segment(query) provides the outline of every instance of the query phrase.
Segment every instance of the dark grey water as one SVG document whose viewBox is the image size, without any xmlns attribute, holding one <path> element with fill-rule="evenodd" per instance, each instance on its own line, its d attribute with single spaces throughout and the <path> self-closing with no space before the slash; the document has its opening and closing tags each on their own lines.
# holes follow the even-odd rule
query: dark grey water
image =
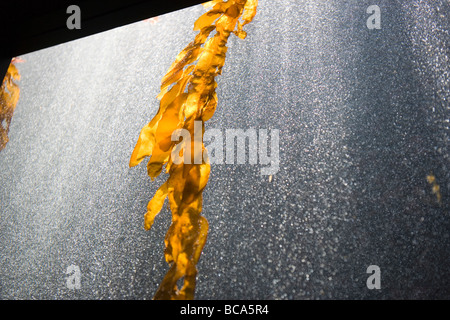
<svg viewBox="0 0 450 320">
<path fill-rule="evenodd" d="M 203 213 L 210 225 L 207 243 L 200 260 L 196 299 L 349 299 L 450 298 L 449 142 L 449 1 L 378 1 L 381 11 L 381 30 L 369 30 L 366 25 L 368 1 L 261 1 L 254 21 L 246 27 L 248 39 L 230 38 L 226 63 L 218 82 L 219 107 L 206 128 L 229 129 L 280 129 L 280 169 L 272 178 L 261 176 L 258 165 L 213 165 L 205 195 Z M 19 65 L 21 94 L 10 129 L 10 142 L 0 155 L 0 299 L 151 299 L 168 268 L 163 256 L 163 239 L 170 223 L 170 212 L 165 207 L 148 233 L 142 227 L 147 203 L 165 176 L 152 183 L 146 174 L 145 163 L 130 169 L 127 164 L 140 130 L 156 112 L 160 81 L 177 54 L 194 38 L 193 22 L 205 10 L 199 6 L 159 17 L 156 23 L 142 22 L 22 56 L 27 61 Z M 71 290 L 66 287 L 66 268 L 77 264 L 81 274 L 81 289 Z M 381 267 L 381 290 L 369 290 L 366 285 L 368 265 Z M 439 205 L 426 178 L 432 171 L 441 187 L 442 201 Z"/>
</svg>

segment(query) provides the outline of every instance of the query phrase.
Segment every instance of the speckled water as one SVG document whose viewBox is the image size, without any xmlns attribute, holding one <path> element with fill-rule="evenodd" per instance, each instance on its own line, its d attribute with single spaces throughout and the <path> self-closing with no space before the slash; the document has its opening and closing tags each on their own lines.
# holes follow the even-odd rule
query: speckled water
<svg viewBox="0 0 450 320">
<path fill-rule="evenodd" d="M 258 165 L 214 165 L 204 196 L 203 212 L 210 224 L 208 239 L 198 266 L 199 273 L 196 294 L 197 299 L 346 299 L 450 298 L 449 144 L 449 1 L 378 1 L 381 11 L 381 30 L 369 30 L 366 26 L 368 1 L 261 0 L 257 16 L 246 28 L 249 36 L 244 40 L 231 36 L 223 74 L 218 79 L 219 107 L 206 128 L 229 129 L 280 129 L 280 171 L 272 177 L 261 176 Z M 160 81 L 177 54 L 194 38 L 193 22 L 205 10 L 200 5 L 159 17 L 155 23 L 141 22 L 22 56 L 27 61 L 19 65 L 21 94 L 10 129 L 10 142 L 0 154 L 0 299 L 150 299 L 168 268 L 163 256 L 163 239 L 170 223 L 170 212 L 165 207 L 148 233 L 143 228 L 143 212 L 163 177 L 152 183 L 146 174 L 145 163 L 130 169 L 127 164 L 140 131 L 156 112 Z M 70 264 L 80 266 L 81 289 L 67 289 L 65 271 Z M 381 272 L 381 290 L 369 290 L 366 285 L 368 265 L 379 265 Z M 433 172 L 441 188 L 442 202 L 439 206 L 425 177 Z"/>
</svg>

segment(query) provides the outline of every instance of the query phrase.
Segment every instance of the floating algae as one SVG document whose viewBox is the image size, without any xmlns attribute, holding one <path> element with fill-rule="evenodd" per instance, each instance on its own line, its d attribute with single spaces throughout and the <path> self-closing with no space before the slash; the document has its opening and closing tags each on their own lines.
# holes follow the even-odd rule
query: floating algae
<svg viewBox="0 0 450 320">
<path fill-rule="evenodd" d="M 209 177 L 210 167 L 203 142 L 204 123 L 213 116 L 218 102 L 215 77 L 220 74 L 225 61 L 228 37 L 233 33 L 243 40 L 247 34 L 242 28 L 254 18 L 258 0 L 214 0 L 203 4 L 212 9 L 200 17 L 194 24 L 194 30 L 199 32 L 193 41 L 184 50 L 180 52 L 162 80 L 161 86 L 159 110 L 152 120 L 142 129 L 130 160 L 130 167 L 137 166 L 146 156 L 150 157 L 147 167 L 149 176 L 153 179 L 159 175 L 165 165 L 169 177 L 159 188 L 148 204 L 144 225 L 145 229 L 149 230 L 167 198 L 172 215 L 172 222 L 165 238 L 165 258 L 170 267 L 153 299 L 193 299 L 194 295 L 197 271 L 196 266 L 207 238 L 208 222 L 201 214 L 202 208 L 202 192 L 206 185 Z M 184 139 L 180 141 L 173 141 L 172 134 L 178 130 L 186 129 L 195 140 L 194 128 L 201 124 L 201 141 L 189 141 Z M 174 161 L 174 155 L 190 154 L 190 161 Z M 177 282 L 182 279 L 182 287 L 178 289 Z"/>
<path fill-rule="evenodd" d="M 430 173 L 426 178 L 428 183 L 432 186 L 432 193 L 436 195 L 436 199 L 439 204 L 441 204 L 441 198 L 440 187 L 436 180 L 436 178 L 433 173 Z"/>
<path fill-rule="evenodd" d="M 9 140 L 8 136 L 10 124 L 12 119 L 15 108 L 19 99 L 20 93 L 20 89 L 15 81 L 20 80 L 20 75 L 16 66 L 15 65 L 16 62 L 21 62 L 23 61 L 17 58 L 13 58 L 9 66 L 5 76 L 2 83 L 0 90 L 0 151 L 4 149 Z"/>
</svg>

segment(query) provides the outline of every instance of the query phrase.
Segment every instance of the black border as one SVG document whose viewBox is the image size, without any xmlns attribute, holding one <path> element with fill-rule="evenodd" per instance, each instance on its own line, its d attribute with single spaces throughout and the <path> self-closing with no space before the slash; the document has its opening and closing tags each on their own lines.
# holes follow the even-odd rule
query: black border
<svg viewBox="0 0 450 320">
<path fill-rule="evenodd" d="M 57 315 L 63 317 L 83 317 L 100 315 L 102 318 L 112 316 L 119 319 L 122 315 L 129 319 L 136 315 L 140 315 L 151 318 L 163 317 L 165 319 L 227 319 L 231 318 L 292 319 L 300 318 L 329 319 L 335 319 L 340 317 L 360 319 L 374 318 L 383 319 L 393 316 L 401 315 L 402 318 L 413 317 L 424 315 L 428 318 L 441 315 L 448 301 L 442 300 L 425 300 L 417 301 L 409 300 L 383 301 L 375 300 L 232 300 L 157 301 L 147 300 L 104 300 L 100 301 L 86 300 L 44 300 L 38 301 L 20 300 L 0 300 L 0 307 L 5 315 L 10 309 L 15 314 L 23 316 L 32 315 Z M 268 312 L 263 314 L 225 314 L 224 305 L 266 305 Z M 220 312 L 214 311 L 212 316 L 203 315 L 181 314 L 181 307 L 213 307 L 222 311 Z"/>
</svg>

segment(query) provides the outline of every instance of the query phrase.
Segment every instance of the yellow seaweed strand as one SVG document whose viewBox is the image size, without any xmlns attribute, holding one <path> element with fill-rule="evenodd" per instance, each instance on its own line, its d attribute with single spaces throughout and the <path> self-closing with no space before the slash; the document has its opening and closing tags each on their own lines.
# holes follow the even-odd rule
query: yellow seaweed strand
<svg viewBox="0 0 450 320">
<path fill-rule="evenodd" d="M 14 64 L 16 62 L 22 62 L 22 60 L 15 58 L 13 58 L 9 66 L 0 88 L 0 151 L 4 149 L 9 140 L 8 136 L 9 128 L 15 108 L 19 99 L 20 93 L 20 89 L 15 81 L 20 80 L 20 75 L 17 68 Z"/>
<path fill-rule="evenodd" d="M 218 102 L 217 98 L 215 77 L 221 73 L 227 50 L 226 44 L 231 33 L 245 39 L 246 34 L 241 27 L 250 22 L 256 14 L 257 0 L 213 0 L 203 5 L 213 7 L 195 22 L 194 29 L 199 31 L 193 42 L 180 52 L 161 81 L 160 104 L 158 112 L 151 121 L 142 129 L 130 159 L 130 167 L 138 165 L 145 157 L 150 157 L 147 167 L 149 176 L 153 179 L 160 174 L 164 165 L 169 176 L 167 180 L 157 191 L 148 204 L 144 226 L 146 230 L 150 229 L 157 214 L 161 211 L 164 202 L 167 197 L 172 215 L 172 222 L 165 237 L 165 259 L 170 266 L 153 299 L 193 299 L 197 272 L 196 266 L 206 241 L 208 229 L 208 221 L 201 215 L 202 207 L 202 193 L 208 181 L 211 165 L 202 157 L 206 150 L 203 143 L 204 123 L 213 116 Z M 190 133 L 191 141 L 172 141 L 172 134 L 180 129 Z M 176 146 L 181 147 L 178 156 L 182 156 L 183 160 L 175 163 L 172 154 Z M 201 131 L 201 140 L 199 140 L 197 130 Z M 181 288 L 176 284 L 182 280 Z"/>
</svg>

